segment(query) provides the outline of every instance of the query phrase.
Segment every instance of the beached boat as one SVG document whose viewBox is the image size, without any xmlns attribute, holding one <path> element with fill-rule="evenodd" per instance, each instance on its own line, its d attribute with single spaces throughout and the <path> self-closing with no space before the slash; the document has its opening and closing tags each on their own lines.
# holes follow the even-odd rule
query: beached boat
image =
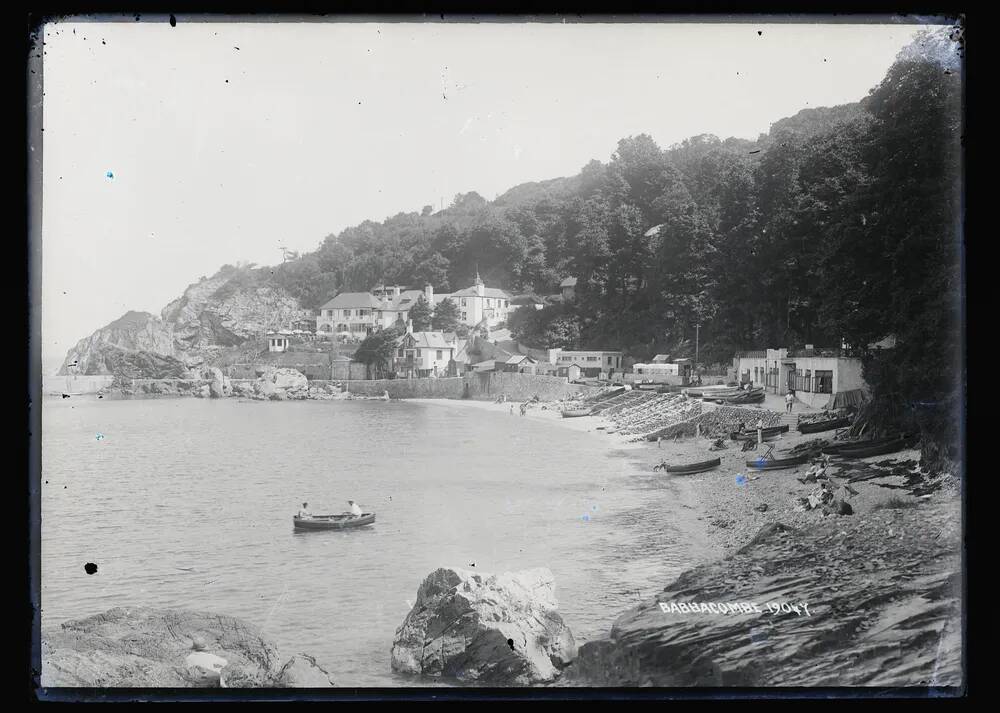
<svg viewBox="0 0 1000 713">
<path fill-rule="evenodd" d="M 790 429 L 787 424 L 785 425 L 766 427 L 761 429 L 764 438 L 774 437 L 786 432 Z M 731 432 L 730 435 L 731 440 L 754 440 L 757 436 L 757 429 L 747 430 L 739 432 Z"/>
<path fill-rule="evenodd" d="M 561 416 L 564 418 L 573 418 L 586 416 L 591 415 L 590 409 L 569 409 L 561 411 Z"/>
<path fill-rule="evenodd" d="M 666 472 L 679 475 L 686 474 L 694 474 L 707 471 L 713 469 L 721 464 L 721 458 L 716 458 L 711 460 L 689 464 L 669 465 L 662 464 L 658 466 L 654 466 L 654 471 L 659 470 L 663 470 Z"/>
<path fill-rule="evenodd" d="M 357 528 L 371 524 L 375 521 L 375 513 L 371 512 L 356 516 L 349 513 L 330 515 L 316 515 L 306 518 L 302 518 L 297 515 L 292 517 L 295 529 L 312 530 L 323 530 Z"/>
<path fill-rule="evenodd" d="M 770 459 L 766 459 L 762 457 L 754 460 L 749 460 L 745 461 L 746 467 L 758 470 L 775 470 L 789 468 L 804 464 L 810 460 L 810 454 L 805 454 L 788 458 Z"/>
<path fill-rule="evenodd" d="M 801 433 L 816 433 L 848 426 L 852 423 L 850 418 L 844 417 L 845 418 L 830 419 L 808 423 L 803 423 L 798 425 L 797 430 Z"/>
<path fill-rule="evenodd" d="M 825 449 L 821 453 L 841 458 L 863 458 L 894 453 L 915 446 L 919 439 L 919 435 L 910 435 L 879 443 L 872 443 L 868 445 L 854 448 L 842 448 L 832 451 Z"/>
<path fill-rule="evenodd" d="M 868 448 L 878 446 L 897 441 L 908 436 L 904 435 L 896 435 L 894 436 L 880 439 L 858 440 L 845 441 L 835 442 L 827 446 L 822 447 L 821 452 L 827 455 L 834 455 L 840 452 Z"/>
</svg>

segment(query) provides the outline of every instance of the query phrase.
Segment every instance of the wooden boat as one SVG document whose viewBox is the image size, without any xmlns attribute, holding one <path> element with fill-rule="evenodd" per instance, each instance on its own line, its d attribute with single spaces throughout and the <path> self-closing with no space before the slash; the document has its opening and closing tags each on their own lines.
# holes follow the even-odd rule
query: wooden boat
<svg viewBox="0 0 1000 713">
<path fill-rule="evenodd" d="M 799 424 L 797 430 L 801 433 L 815 433 L 849 426 L 851 422 L 851 418 L 843 417 L 845 418 L 831 419 L 809 423 Z"/>
<path fill-rule="evenodd" d="M 898 435 L 880 439 L 847 441 L 836 442 L 822 448 L 821 453 L 828 455 L 834 455 L 844 451 L 848 451 L 879 446 L 896 441 L 907 436 L 903 435 Z"/>
<path fill-rule="evenodd" d="M 762 434 L 765 439 L 769 437 L 775 437 L 790 430 L 788 424 L 784 425 L 762 428 Z M 754 440 L 757 436 L 757 429 L 745 430 L 741 432 L 731 432 L 730 435 L 731 440 Z"/>
<path fill-rule="evenodd" d="M 707 471 L 719 466 L 721 463 L 721 458 L 716 458 L 711 460 L 694 463 L 678 465 L 664 465 L 654 466 L 654 471 L 661 469 L 669 473 L 682 475 L 685 474 L 694 474 Z"/>
<path fill-rule="evenodd" d="M 803 455 L 788 458 L 772 459 L 768 459 L 760 458 L 746 461 L 746 467 L 758 470 L 775 470 L 789 468 L 804 464 L 809 461 L 811 456 L 808 453 Z"/>
<path fill-rule="evenodd" d="M 825 454 L 841 458 L 863 458 L 888 454 L 913 447 L 919 440 L 919 435 L 911 435 L 890 440 L 885 442 L 854 448 L 843 448 L 830 453 L 825 449 L 821 452 Z"/>
<path fill-rule="evenodd" d="M 586 416 L 591 415 L 590 409 L 569 409 L 561 411 L 561 416 L 564 418 L 573 418 Z"/>
<path fill-rule="evenodd" d="M 323 530 L 356 528 L 372 524 L 375 520 L 375 513 L 370 512 L 357 516 L 348 513 L 331 515 L 314 515 L 308 518 L 301 518 L 297 515 L 293 517 L 294 528 L 306 530 Z"/>
</svg>

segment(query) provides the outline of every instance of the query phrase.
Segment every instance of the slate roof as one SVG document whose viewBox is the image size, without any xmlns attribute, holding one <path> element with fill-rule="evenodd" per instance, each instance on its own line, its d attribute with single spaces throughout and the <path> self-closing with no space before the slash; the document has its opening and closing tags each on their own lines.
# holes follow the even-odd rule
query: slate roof
<svg viewBox="0 0 1000 713">
<path fill-rule="evenodd" d="M 383 302 L 370 293 L 366 292 L 344 292 L 339 294 L 323 305 L 321 309 L 383 309 Z"/>
<path fill-rule="evenodd" d="M 418 348 L 439 349 L 453 349 L 456 345 L 449 343 L 442 332 L 428 331 L 426 332 L 415 332 L 411 334 L 414 342 L 414 346 Z"/>
<path fill-rule="evenodd" d="M 484 288 L 484 292 L 483 297 L 492 298 L 500 298 L 509 300 L 511 299 L 511 295 L 505 291 L 497 288 Z M 458 291 L 449 295 L 452 297 L 474 297 L 478 296 L 475 285 Z"/>
<path fill-rule="evenodd" d="M 577 282 L 577 278 L 573 277 L 567 277 L 560 283 L 560 287 L 572 287 L 576 286 Z"/>
</svg>

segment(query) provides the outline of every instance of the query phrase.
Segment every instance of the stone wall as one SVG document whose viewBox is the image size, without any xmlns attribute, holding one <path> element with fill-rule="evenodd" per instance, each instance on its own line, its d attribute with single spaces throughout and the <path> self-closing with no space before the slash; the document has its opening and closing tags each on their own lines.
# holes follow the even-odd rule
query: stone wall
<svg viewBox="0 0 1000 713">
<path fill-rule="evenodd" d="M 504 393 L 510 400 L 521 401 L 530 399 L 537 395 L 540 400 L 549 401 L 563 399 L 576 394 L 596 391 L 597 387 L 569 383 L 566 378 L 549 376 L 499 372 L 479 372 L 460 377 L 382 380 L 354 380 L 345 382 L 350 392 L 358 395 L 379 396 L 387 390 L 391 398 L 436 398 L 457 399 L 464 398 L 492 400 Z"/>
</svg>

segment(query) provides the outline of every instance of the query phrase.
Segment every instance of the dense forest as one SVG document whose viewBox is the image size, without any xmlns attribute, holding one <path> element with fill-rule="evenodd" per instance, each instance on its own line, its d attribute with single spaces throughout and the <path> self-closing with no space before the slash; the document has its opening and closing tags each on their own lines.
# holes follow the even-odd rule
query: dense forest
<svg viewBox="0 0 1000 713">
<path fill-rule="evenodd" d="M 647 134 L 623 138 L 607 164 L 592 160 L 576 176 L 518 186 L 490 203 L 474 192 L 458 195 L 448 209 L 399 214 L 380 223 L 369 221 L 327 237 L 317 250 L 261 271 L 314 310 L 340 290 L 367 290 L 382 282 L 421 286 L 429 282 L 440 292 L 470 285 L 477 267 L 487 284 L 519 293 L 553 294 L 564 276 L 577 277 L 576 301 L 522 314 L 509 325 L 519 339 L 532 346 L 617 348 L 640 360 L 659 352 L 692 357 L 698 324 L 701 362 L 727 363 L 736 350 L 802 345 L 863 347 L 892 334 L 896 349 L 866 359 L 866 375 L 879 397 L 877 406 L 943 432 L 953 428 L 961 378 L 962 95 L 960 44 L 946 32 L 923 35 L 901 52 L 881 83 L 857 104 L 804 110 L 775 124 L 755 141 L 700 135 L 663 149 Z"/>
</svg>

